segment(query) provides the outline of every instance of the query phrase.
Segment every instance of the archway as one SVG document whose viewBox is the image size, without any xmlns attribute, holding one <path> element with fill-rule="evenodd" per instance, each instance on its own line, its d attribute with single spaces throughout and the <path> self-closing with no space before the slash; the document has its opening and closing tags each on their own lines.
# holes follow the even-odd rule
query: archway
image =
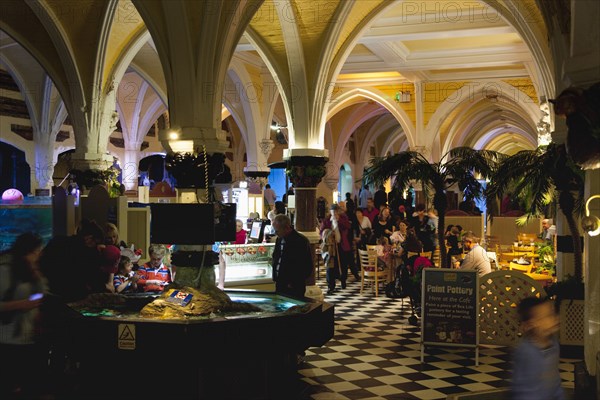
<svg viewBox="0 0 600 400">
<path fill-rule="evenodd" d="M 13 146 L 4 142 L 0 142 L 0 168 L 3 172 L 0 178 L 0 193 L 10 188 L 16 188 L 24 194 L 30 193 L 31 187 L 31 176 L 30 167 L 26 160 L 24 152 Z"/>
<path fill-rule="evenodd" d="M 140 160 L 138 165 L 139 177 L 143 179 L 148 178 L 150 184 L 160 182 L 164 180 L 165 174 L 165 156 L 161 154 L 154 154 L 141 159 Z M 139 185 L 144 185 L 141 181 Z"/>
<path fill-rule="evenodd" d="M 338 190 L 341 196 L 339 196 L 342 200 L 345 199 L 345 194 L 348 193 L 353 194 L 354 190 L 354 187 L 351 167 L 348 163 L 344 163 L 340 168 L 339 177 Z"/>
</svg>

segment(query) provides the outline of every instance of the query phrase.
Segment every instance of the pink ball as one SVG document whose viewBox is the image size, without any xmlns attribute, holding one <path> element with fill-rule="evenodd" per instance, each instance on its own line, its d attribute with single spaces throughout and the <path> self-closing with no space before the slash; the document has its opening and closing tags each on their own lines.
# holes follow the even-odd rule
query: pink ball
<svg viewBox="0 0 600 400">
<path fill-rule="evenodd" d="M 4 191 L 2 195 L 2 201 L 15 203 L 19 203 L 23 201 L 24 197 L 22 193 L 19 190 L 12 188 Z"/>
</svg>

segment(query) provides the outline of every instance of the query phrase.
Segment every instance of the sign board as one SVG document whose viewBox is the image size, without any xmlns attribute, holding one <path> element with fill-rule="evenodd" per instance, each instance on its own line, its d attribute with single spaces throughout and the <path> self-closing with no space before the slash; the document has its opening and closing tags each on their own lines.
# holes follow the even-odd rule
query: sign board
<svg viewBox="0 0 600 400">
<path fill-rule="evenodd" d="M 436 345 L 470 347 L 474 347 L 478 350 L 479 341 L 478 312 L 479 305 L 478 286 L 478 276 L 476 271 L 468 271 L 449 269 L 437 269 L 429 268 L 423 270 L 422 291 L 422 315 L 421 324 L 422 346 L 422 362 L 424 345 Z M 478 362 L 478 353 L 476 357 Z"/>
<path fill-rule="evenodd" d="M 136 337 L 135 324 L 118 324 L 118 333 L 117 337 L 118 343 L 118 348 L 122 350 L 135 350 L 136 346 Z"/>
</svg>

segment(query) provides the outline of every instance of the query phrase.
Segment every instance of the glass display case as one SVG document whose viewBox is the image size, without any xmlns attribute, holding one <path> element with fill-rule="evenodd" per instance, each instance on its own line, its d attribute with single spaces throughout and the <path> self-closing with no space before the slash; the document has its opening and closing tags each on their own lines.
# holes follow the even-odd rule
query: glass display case
<svg viewBox="0 0 600 400">
<path fill-rule="evenodd" d="M 215 275 L 218 279 L 218 285 L 227 288 L 239 288 L 261 290 L 274 290 L 274 284 L 272 280 L 272 256 L 275 244 L 273 243 L 257 243 L 253 244 L 233 245 L 223 245 L 219 246 L 221 264 L 215 267 Z"/>
<path fill-rule="evenodd" d="M 18 204 L 0 201 L 0 252 L 10 249 L 18 236 L 26 232 L 34 232 L 41 236 L 45 245 L 52 237 L 53 228 L 52 221 L 52 197 L 26 197 L 22 202 Z"/>
<path fill-rule="evenodd" d="M 160 375 L 160 384 L 154 384 L 146 379 L 136 379 L 134 384 L 120 387 L 119 396 L 137 398 L 243 399 L 290 398 L 293 379 L 297 379 L 296 355 L 308 348 L 324 345 L 334 335 L 334 306 L 328 303 L 265 292 L 229 291 L 225 291 L 232 301 L 250 303 L 260 310 L 229 312 L 217 311 L 203 316 L 179 318 L 168 317 L 150 318 L 141 316 L 140 311 L 147 302 L 154 300 L 147 294 L 136 294 L 130 297 L 120 295 L 121 302 L 113 301 L 112 307 L 97 301 L 95 306 L 78 307 L 70 305 L 70 317 L 58 325 L 63 331 L 57 336 L 63 340 L 69 354 L 77 354 L 80 365 L 78 398 L 112 398 L 115 388 L 97 377 L 117 366 L 125 371 L 154 371 Z"/>
</svg>

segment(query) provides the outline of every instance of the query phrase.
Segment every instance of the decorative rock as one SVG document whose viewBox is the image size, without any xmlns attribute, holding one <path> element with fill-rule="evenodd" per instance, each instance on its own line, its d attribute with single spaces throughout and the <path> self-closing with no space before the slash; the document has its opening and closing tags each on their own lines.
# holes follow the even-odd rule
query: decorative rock
<svg viewBox="0 0 600 400">
<path fill-rule="evenodd" d="M 158 298 L 143 308 L 140 312 L 141 317 L 148 317 L 164 319 L 193 317 L 194 316 L 206 315 L 217 312 L 236 311 L 246 312 L 261 311 L 261 309 L 251 304 L 234 302 L 230 299 L 228 295 L 219 290 L 212 290 L 209 292 L 203 292 L 193 288 L 186 286 L 178 289 L 169 289 Z M 168 299 L 175 290 L 193 295 L 189 304 L 183 306 L 177 303 L 168 301 Z"/>
</svg>

